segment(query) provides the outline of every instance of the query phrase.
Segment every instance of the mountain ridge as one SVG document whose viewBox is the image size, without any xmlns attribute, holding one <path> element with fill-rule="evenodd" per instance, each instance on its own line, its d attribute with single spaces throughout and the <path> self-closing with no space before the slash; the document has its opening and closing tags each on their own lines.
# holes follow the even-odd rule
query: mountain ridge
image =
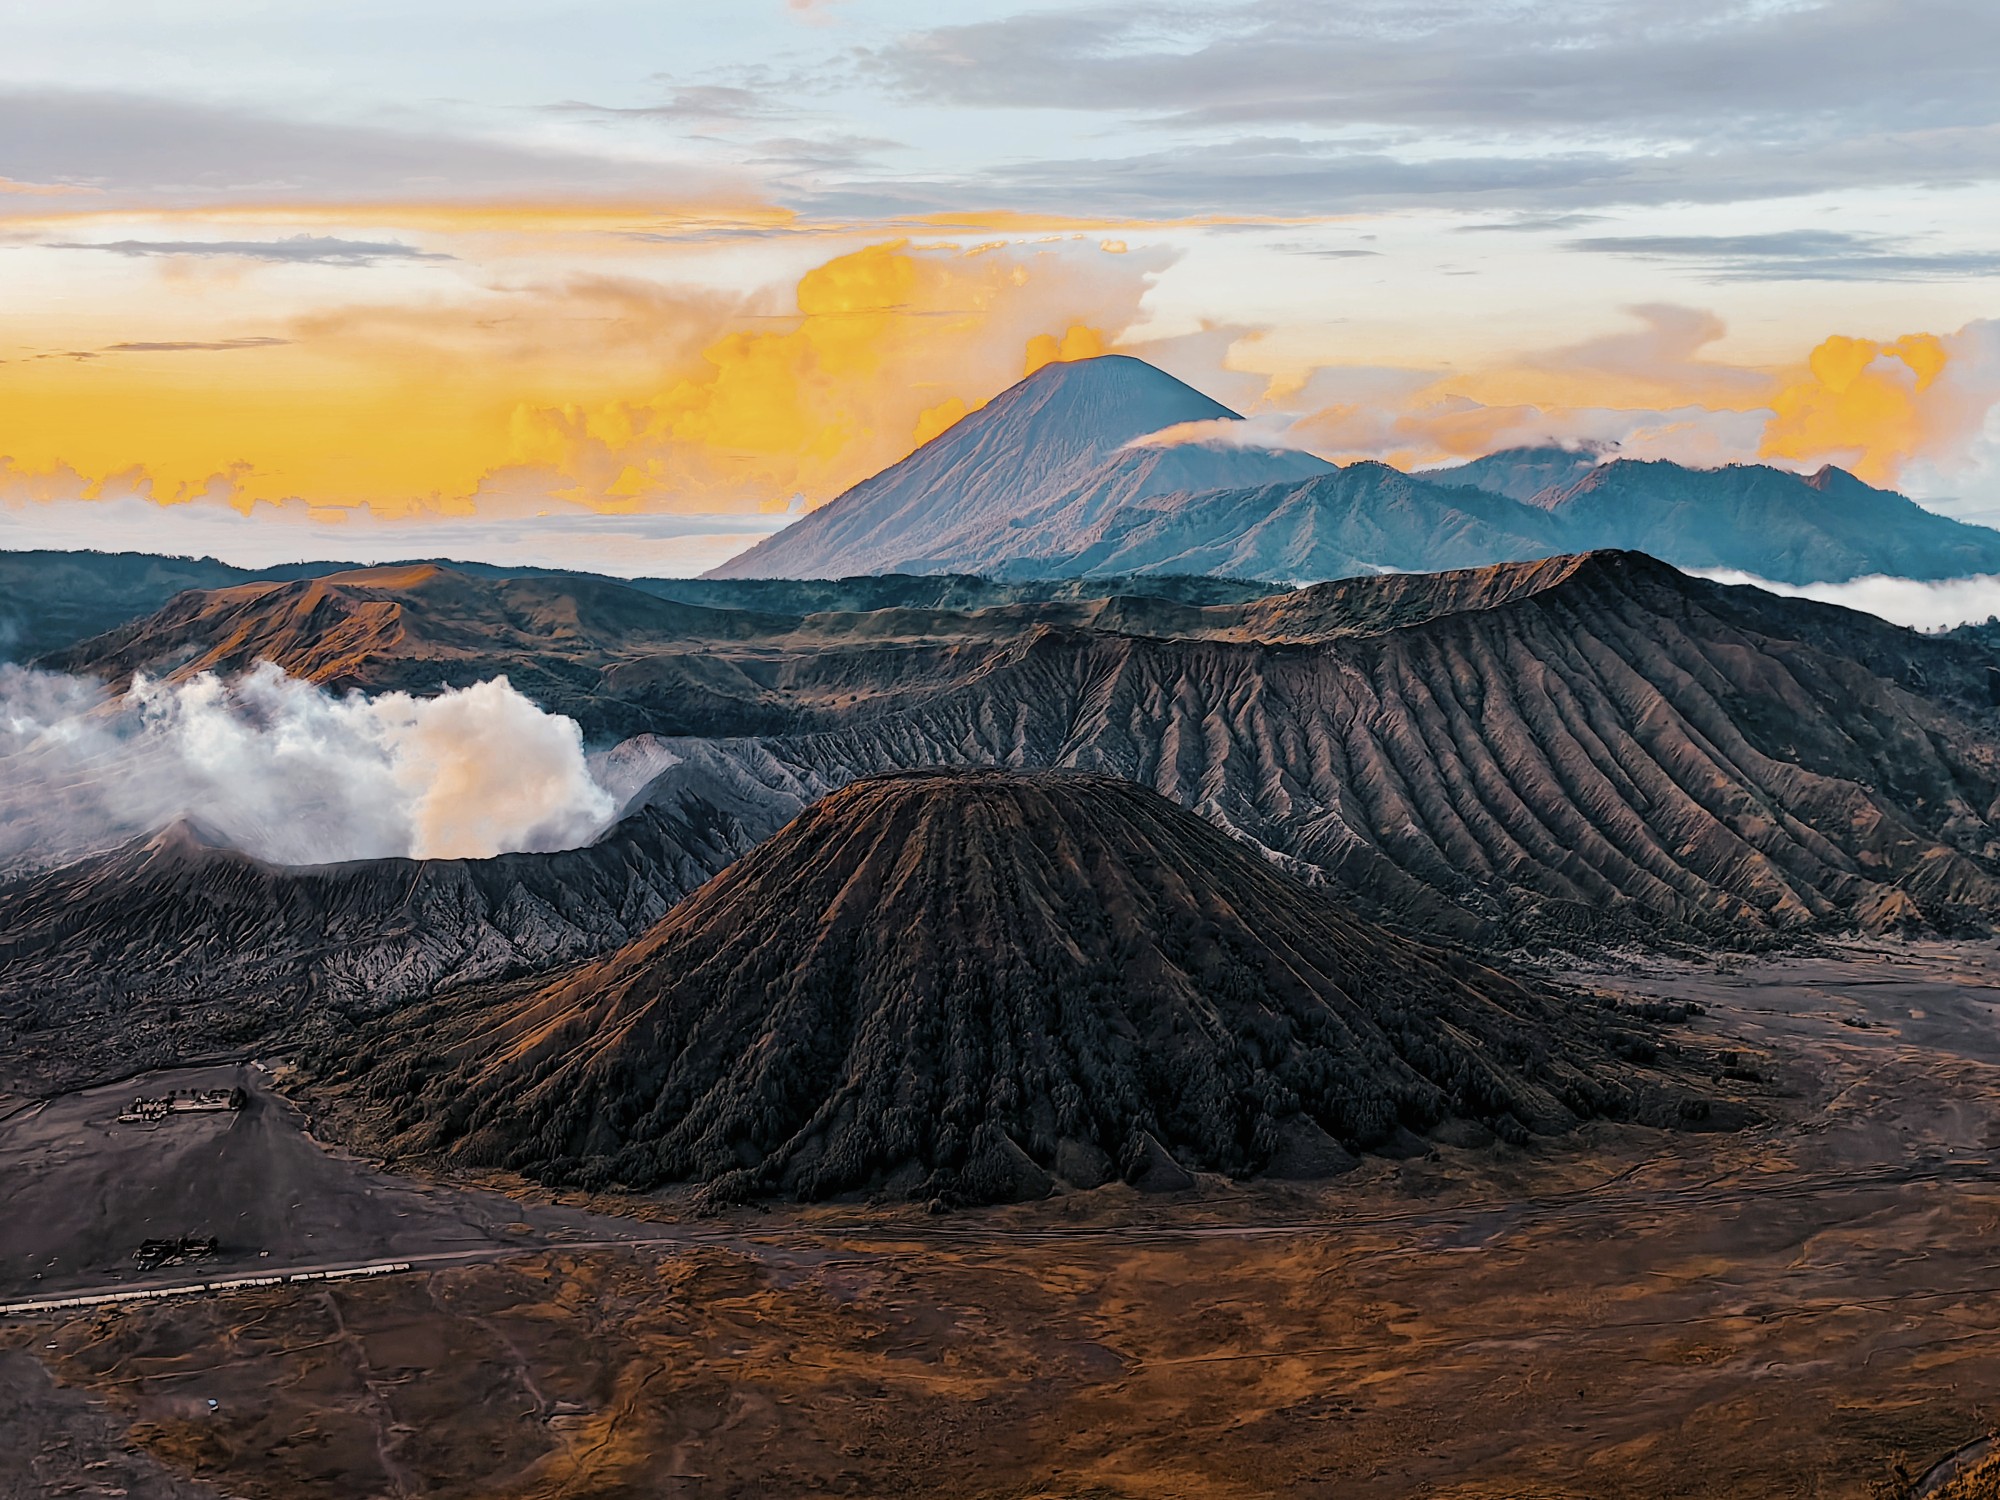
<svg viewBox="0 0 2000 1500">
<path fill-rule="evenodd" d="M 1975 638 L 1931 639 L 1846 609 L 1688 577 L 1642 554 L 1604 552 L 1441 574 L 1353 578 L 1232 604 L 1129 595 L 950 611 L 894 608 L 827 619 L 777 615 L 777 631 L 633 645 L 610 613 L 538 594 L 537 629 L 567 631 L 559 649 L 524 638 L 573 709 L 624 740 L 603 762 L 628 810 L 612 836 L 585 850 L 472 863 L 377 862 L 312 871 L 264 870 L 181 829 L 125 851 L 0 884 L 0 1028 L 20 1065 L 66 1077 L 119 1053 L 151 1063 L 216 1050 L 211 1039 L 282 1036 L 504 973 L 531 975 L 615 945 L 817 799 L 870 775 L 927 767 L 1057 768 L 1109 774 L 1153 789 L 1380 921 L 1487 949 L 1756 948 L 1839 932 L 1987 931 L 2000 916 L 2000 773 L 1991 652 Z M 446 669 L 411 632 L 383 634 L 384 657 L 353 659 L 355 686 L 437 683 Z M 463 590 L 504 601 L 509 580 L 429 577 L 405 592 L 445 600 Z"/>
<path fill-rule="evenodd" d="M 1932 640 L 1851 611 L 1690 578 L 1642 554 L 1606 552 L 1448 573 L 1349 579 L 1242 603 L 1197 605 L 1148 598 L 780 619 L 776 635 L 733 627 L 713 640 L 592 639 L 589 610 L 547 609 L 581 632 L 536 646 L 549 708 L 577 716 L 592 736 L 696 736 L 724 759 L 740 754 L 796 789 L 774 794 L 785 811 L 863 775 L 930 765 L 1044 765 L 1103 770 L 1145 783 L 1400 919 L 1479 942 L 1631 940 L 1742 943 L 1846 926 L 1976 928 L 2000 913 L 2000 819 L 1989 652 L 1974 639 Z M 504 656 L 451 665 L 398 646 L 357 668 L 357 685 L 373 689 L 510 666 Z"/>
<path fill-rule="evenodd" d="M 1131 447 L 1136 439 L 1170 428 L 1237 417 L 1131 356 L 1106 356 L 1041 370 L 900 461 L 710 572 L 711 579 L 888 571 L 984 573 L 1011 581 L 1115 573 L 1216 574 L 1307 582 L 1377 571 L 1432 571 L 1608 548 L 1646 551 L 1680 567 L 1732 569 L 1795 585 L 1879 573 L 1930 579 L 2000 571 L 2000 531 L 1953 520 L 1829 466 L 1810 476 L 1752 463 L 1702 469 L 1557 446 L 1503 450 L 1456 468 L 1411 474 L 1366 460 L 1337 468 L 1309 455 L 1221 444 Z"/>
</svg>

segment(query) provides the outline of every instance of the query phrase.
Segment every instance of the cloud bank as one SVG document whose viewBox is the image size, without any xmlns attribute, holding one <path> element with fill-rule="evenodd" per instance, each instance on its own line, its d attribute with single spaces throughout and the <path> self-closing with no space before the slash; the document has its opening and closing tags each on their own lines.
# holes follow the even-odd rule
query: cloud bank
<svg viewBox="0 0 2000 1500">
<path fill-rule="evenodd" d="M 153 832 L 184 817 L 232 847 L 276 864 L 307 865 L 383 857 L 481 858 L 509 852 L 558 850 L 589 842 L 617 813 L 615 797 L 593 779 L 575 721 L 546 713 L 500 677 L 421 700 L 402 693 L 335 696 L 264 662 L 231 682 L 206 673 L 179 684 L 139 677 L 121 698 L 93 680 L 0 664 L 0 868 L 49 866 Z"/>
<path fill-rule="evenodd" d="M 2000 575 L 1976 575 L 1936 581 L 1872 575 L 1841 582 L 1798 585 L 1777 582 L 1736 570 L 1688 570 L 1700 576 L 1730 585 L 1749 585 L 1783 596 L 1812 599 L 1869 613 L 1891 622 L 1924 631 L 1944 630 L 2000 615 Z"/>
<path fill-rule="evenodd" d="M 1124 129 L 1077 131 L 1079 140 L 1168 141 L 1156 148 L 1003 162 L 978 185 L 1055 202 L 1241 209 L 1373 210 L 1437 200 L 1543 211 L 1617 204 L 1728 202 L 1889 184 L 1989 182 L 2000 110 L 1983 62 L 2000 44 L 2000 11 L 1963 0 L 1834 0 L 1830 3 L 1745 3 L 1741 0 L 1554 0 L 1528 7 L 1468 0 L 1356 0 L 1334 8 L 1311 0 L 1249 0 L 1152 8 L 1104 4 L 1040 7 L 910 31 L 865 56 L 869 79 L 933 107 L 1076 111 Z"/>
<path fill-rule="evenodd" d="M 354 302 L 263 324 L 277 331 L 252 337 L 130 339 L 0 371 L 26 415 L 0 421 L 0 504 L 133 497 L 174 507 L 201 498 L 244 510 L 299 500 L 325 522 L 364 508 L 413 520 L 492 521 L 549 513 L 548 533 L 573 516 L 736 513 L 749 540 L 797 495 L 818 504 L 883 468 L 1047 359 L 1110 347 L 1142 320 L 1141 303 L 1174 252 L 1158 249 L 1111 253 L 1069 236 L 1048 244 L 917 245 L 894 239 L 833 256 L 793 279 L 734 295 L 670 285 L 643 275 L 582 274 L 463 289 L 447 300 Z M 260 352 L 231 361 L 204 360 L 200 377 L 147 355 L 227 348 Z M 78 359 L 121 366 L 117 374 L 72 369 Z"/>
</svg>

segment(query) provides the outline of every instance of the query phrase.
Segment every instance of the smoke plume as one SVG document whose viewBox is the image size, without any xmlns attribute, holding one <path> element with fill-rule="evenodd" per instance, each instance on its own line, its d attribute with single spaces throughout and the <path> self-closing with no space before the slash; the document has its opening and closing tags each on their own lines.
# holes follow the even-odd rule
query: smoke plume
<svg viewBox="0 0 2000 1500">
<path fill-rule="evenodd" d="M 278 864 L 305 865 L 378 857 L 457 858 L 572 847 L 588 841 L 615 816 L 615 800 L 592 778 L 575 721 L 546 713 L 500 677 L 426 699 L 398 693 L 338 697 L 264 662 L 231 682 L 206 673 L 179 684 L 139 677 L 121 698 L 92 680 L 0 665 L 0 868 L 51 865 L 158 829 L 184 816 L 231 847 Z"/>
</svg>

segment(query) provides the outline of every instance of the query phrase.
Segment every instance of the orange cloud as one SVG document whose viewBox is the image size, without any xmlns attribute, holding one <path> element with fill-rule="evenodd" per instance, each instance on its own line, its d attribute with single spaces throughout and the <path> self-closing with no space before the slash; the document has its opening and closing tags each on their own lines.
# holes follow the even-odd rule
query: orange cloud
<svg viewBox="0 0 2000 1500">
<path fill-rule="evenodd" d="M 940 435 L 965 417 L 982 408 L 986 403 L 982 400 L 968 401 L 961 397 L 952 397 L 945 401 L 921 411 L 913 435 L 912 447 L 918 447 Z"/>
<path fill-rule="evenodd" d="M 1559 348 L 1527 351 L 1483 367 L 1449 371 L 1323 368 L 1304 378 L 1275 379 L 1266 397 L 1273 410 L 1296 412 L 1285 440 L 1337 461 L 1369 457 L 1408 469 L 1453 463 L 1509 447 L 1552 444 L 1614 447 L 1625 455 L 1708 466 L 1748 458 L 1754 451 L 1767 416 L 1762 406 L 1777 383 L 1770 373 L 1713 359 L 1707 351 L 1726 336 L 1725 324 L 1711 312 L 1666 303 L 1628 307 L 1634 326 Z"/>
<path fill-rule="evenodd" d="M 1340 461 L 1369 457 L 1408 470 L 1460 462 L 1506 448 L 1550 445 L 1614 449 L 1624 457 L 1669 460 L 1701 468 L 1744 459 L 1753 448 L 1762 424 L 1762 415 L 1690 406 L 1666 409 L 1545 405 L 1487 405 L 1466 397 L 1432 392 L 1398 409 L 1352 404 L 1328 408 L 1297 421 L 1285 435 L 1288 443 Z"/>
<path fill-rule="evenodd" d="M 1667 306 L 1637 306 L 1632 327 L 1582 343 L 1454 370 L 1308 368 L 1270 376 L 1224 366 L 1257 355 L 1255 331 L 1231 324 L 1135 345 L 1142 300 L 1168 256 L 1099 234 L 1123 221 L 1045 221 L 1005 213 L 954 218 L 957 228 L 1059 230 L 1051 243 L 863 244 L 848 231 L 755 204 L 466 204 L 259 208 L 205 215 L 280 226 L 427 228 L 455 236 L 453 261 L 363 273 L 89 256 L 41 276 L 88 275 L 127 293 L 122 307 L 20 291 L 7 328 L 21 356 L 0 362 L 0 497 L 55 499 L 141 494 L 164 504 L 223 497 L 242 509 L 294 499 L 329 514 L 366 504 L 380 512 L 507 515 L 577 504 L 613 511 L 749 510 L 823 501 L 963 419 L 1026 372 L 1120 347 L 1153 359 L 1259 418 L 1273 439 L 1342 459 L 1367 456 L 1416 467 L 1542 441 L 1618 443 L 1624 452 L 1708 464 L 1761 456 L 1808 466 L 1831 460 L 1888 483 L 1966 445 L 1992 406 L 1996 355 L 1980 366 L 1965 335 L 1826 339 L 1797 370 L 1746 368 L 1712 355 L 1727 332 L 1710 312 Z M 822 264 L 759 292 L 667 284 L 659 266 L 699 266 L 710 279 L 743 264 L 739 245 L 763 240 L 760 256 L 798 255 L 800 236 L 831 236 Z M 164 238 L 132 217 L 67 215 L 39 206 L 75 239 Z M 373 287 L 375 300 L 326 305 L 351 285 Z"/>
<path fill-rule="evenodd" d="M 1933 399 L 1933 391 L 1951 362 L 1944 340 L 1929 334 L 1911 334 L 1887 343 L 1838 335 L 1825 339 L 1810 355 L 1805 372 L 1785 385 L 1770 402 L 1773 413 L 1760 445 L 1760 456 L 1807 463 L 1834 462 L 1873 483 L 1893 483 L 1906 465 L 1938 442 L 1957 421 L 1953 404 Z"/>
<path fill-rule="evenodd" d="M 10 202 L 0 196 L 0 219 L 15 227 L 76 234 L 105 233 L 107 237 L 170 238 L 177 234 L 209 239 L 231 229 L 262 226 L 296 232 L 336 229 L 559 237 L 579 234 L 635 239 L 641 243 L 725 237 L 814 235 L 855 231 L 806 221 L 793 210 L 751 201 L 687 199 L 513 199 L 414 201 L 268 202 L 165 208 Z M 0 178 L 0 195 L 55 196 L 73 191 L 24 185 L 10 189 Z"/>
<path fill-rule="evenodd" d="M 1454 378 L 1453 391 L 1491 405 L 1533 404 L 1545 407 L 1650 409 L 1698 406 L 1715 410 L 1748 410 L 1765 405 L 1776 383 L 1770 374 L 1708 357 L 1707 350 L 1726 336 L 1726 324 L 1711 311 L 1672 304 L 1642 304 L 1624 309 L 1637 326 L 1555 349 L 1531 352 L 1496 368 L 1465 372 Z"/>
<path fill-rule="evenodd" d="M 796 494 L 815 504 L 902 457 L 1018 378 L 1024 349 L 1029 373 L 1050 358 L 1082 358 L 1106 350 L 1117 329 L 1133 323 L 1153 265 L 1134 255 L 1113 260 L 1073 245 L 1025 250 L 991 246 L 968 252 L 914 248 L 901 241 L 870 246 L 813 269 L 797 284 L 796 315 L 776 327 L 733 330 L 704 347 L 696 367 L 648 399 L 543 409 L 523 404 L 514 412 L 514 467 L 493 477 L 490 488 L 518 484 L 522 468 L 562 475 L 564 498 L 611 508 L 711 509 L 754 502 L 782 505 Z"/>
<path fill-rule="evenodd" d="M 91 195 L 94 190 L 87 187 L 62 184 L 47 184 L 24 182 L 15 179 L 0 177 L 0 195 L 30 197 L 70 197 Z"/>
<path fill-rule="evenodd" d="M 806 272 L 784 299 L 769 291 L 744 298 L 603 274 L 467 288 L 440 283 L 415 299 L 338 307 L 255 328 L 289 342 L 214 339 L 112 354 L 104 343 L 67 358 L 0 363 L 0 456 L 10 461 L 9 493 L 26 494 L 28 475 L 76 475 L 88 494 L 137 493 L 164 503 L 224 495 L 240 508 L 297 498 L 317 507 L 370 505 L 382 513 L 521 513 L 567 502 L 611 510 L 705 511 L 822 500 L 882 467 L 1018 378 L 1029 342 L 1045 334 L 1058 353 L 1102 346 L 1134 320 L 1161 255 L 1106 256 L 1079 241 L 1039 247 L 923 248 L 896 241 L 841 254 Z M 220 307 L 238 295 L 233 281 L 208 288 Z"/>
<path fill-rule="evenodd" d="M 1054 334 L 1038 334 L 1029 341 L 1026 353 L 1024 377 L 1051 363 L 1076 361 L 1100 356 L 1109 351 L 1109 345 L 1101 329 L 1077 324 L 1069 327 L 1059 339 Z"/>
<path fill-rule="evenodd" d="M 552 237 L 584 234 L 641 245 L 735 243 L 750 239 L 866 239 L 889 235 L 1088 236 L 1120 231 L 1156 232 L 1208 228 L 1291 228 L 1346 221 L 1353 216 L 1327 215 L 1286 218 L 1252 215 L 1153 217 L 1126 215 L 1077 216 L 1004 210 L 916 214 L 864 220 L 810 216 L 780 205 L 726 196 L 674 198 L 611 197 L 219 202 L 176 207 L 102 203 L 64 204 L 27 200 L 66 198 L 103 199 L 96 189 L 14 182 L 0 177 L 0 219 L 19 229 L 82 231 L 110 226 L 120 232 L 195 230 L 206 236 L 225 226 L 265 225 L 294 231 L 337 228 Z M 1105 253 L 1120 253 L 1127 241 L 1110 237 L 1099 242 Z"/>
<path fill-rule="evenodd" d="M 1727 333 L 1720 320 L 1698 309 L 1652 304 L 1631 309 L 1641 327 L 1552 351 L 1527 353 L 1486 368 L 1444 373 L 1322 369 L 1305 379 L 1274 379 L 1266 397 L 1267 413 L 1287 417 L 1281 440 L 1337 460 L 1371 456 L 1408 469 L 1472 458 L 1502 447 L 1548 443 L 1604 445 L 1626 456 L 1666 458 L 1700 466 L 1765 460 L 1807 469 L 1832 462 L 1877 485 L 1909 481 L 1930 492 L 1963 468 L 2000 396 L 1984 324 L 1942 337 L 1920 332 L 1885 341 L 1836 335 L 1821 341 L 1798 369 L 1772 370 L 1729 364 L 1705 353 Z"/>
</svg>

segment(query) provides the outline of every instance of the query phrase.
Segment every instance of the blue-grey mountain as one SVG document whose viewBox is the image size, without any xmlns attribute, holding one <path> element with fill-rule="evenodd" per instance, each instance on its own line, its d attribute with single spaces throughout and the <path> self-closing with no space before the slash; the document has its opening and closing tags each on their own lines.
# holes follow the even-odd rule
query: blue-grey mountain
<svg viewBox="0 0 2000 1500">
<path fill-rule="evenodd" d="M 1236 415 L 1137 359 L 1114 356 L 1045 367 L 903 460 L 715 570 L 713 578 L 827 577 L 870 572 L 977 573 L 1008 580 L 1213 573 L 1303 583 L 1372 573 L 1468 567 L 1599 549 L 1640 549 L 1681 568 L 1737 570 L 1791 584 L 1881 574 L 1930 579 L 2000 571 L 2000 531 L 1955 521 L 1830 466 L 1810 475 L 1749 463 L 1708 470 L 1551 447 L 1509 450 L 1455 469 L 1409 474 L 1372 462 L 1337 468 L 1313 457 L 1214 439 Z M 1173 442 L 1171 429 L 1205 422 L 1206 441 Z"/>
</svg>

